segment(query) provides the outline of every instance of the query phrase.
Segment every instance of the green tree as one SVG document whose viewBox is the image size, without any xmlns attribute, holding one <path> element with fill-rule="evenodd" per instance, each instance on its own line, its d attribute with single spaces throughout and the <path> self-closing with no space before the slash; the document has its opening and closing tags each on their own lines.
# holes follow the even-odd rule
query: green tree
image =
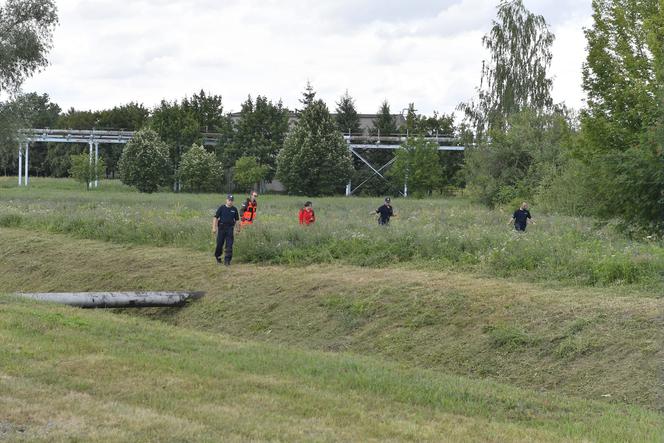
<svg viewBox="0 0 664 443">
<path fill-rule="evenodd" d="M 411 138 L 397 150 L 395 163 L 389 173 L 399 187 L 403 187 L 406 183 L 410 192 L 416 196 L 420 197 L 431 194 L 435 190 L 439 189 L 443 181 L 443 171 L 439 160 L 437 144 L 426 140 L 420 136 Z"/>
<path fill-rule="evenodd" d="M 247 156 L 256 158 L 259 165 L 267 167 L 266 180 L 272 180 L 276 172 L 277 155 L 283 147 L 285 138 L 288 131 L 288 110 L 284 108 L 281 102 L 273 103 L 263 96 L 259 95 L 254 102 L 250 95 L 242 105 L 239 119 L 235 125 L 232 141 L 226 148 L 222 154 L 222 160 L 225 168 L 229 169 L 233 167 L 238 158 Z"/>
<path fill-rule="evenodd" d="M 219 190 L 222 184 L 222 167 L 216 156 L 213 152 L 208 152 L 202 145 L 193 145 L 182 157 L 179 170 L 180 178 L 184 190 L 194 192 L 209 192 Z"/>
<path fill-rule="evenodd" d="M 298 100 L 300 101 L 300 103 L 304 105 L 305 109 L 312 104 L 315 100 L 316 93 L 310 81 L 308 80 L 306 85 L 305 90 L 302 94 L 302 98 Z"/>
<path fill-rule="evenodd" d="M 153 110 L 150 126 L 169 147 L 169 155 L 171 167 L 173 168 L 171 176 L 174 181 L 174 191 L 179 191 L 178 174 L 178 170 L 181 158 L 188 148 L 194 144 L 202 144 L 202 138 L 199 125 L 192 110 L 177 102 L 170 102 L 162 100 L 159 106 Z"/>
<path fill-rule="evenodd" d="M 46 57 L 52 46 L 52 37 L 54 29 L 58 22 L 57 9 L 54 1 L 48 0 L 6 0 L 0 8 L 0 90 L 15 90 L 36 71 L 47 66 L 48 62 Z"/>
<path fill-rule="evenodd" d="M 540 187 L 547 174 L 554 174 L 560 171 L 564 158 L 564 153 L 573 147 L 573 131 L 568 117 L 562 112 L 547 114 L 540 114 L 527 109 L 511 116 L 508 120 L 506 132 L 495 131 L 491 145 L 481 143 L 475 147 L 467 147 L 464 171 L 468 184 L 469 192 L 480 201 L 491 206 L 502 203 L 509 203 L 516 199 L 530 199 Z"/>
<path fill-rule="evenodd" d="M 125 146 L 118 165 L 122 182 L 130 186 L 136 187 L 139 191 L 150 193 L 157 191 L 161 185 L 167 184 L 172 175 L 169 157 L 169 149 L 167 144 L 160 139 L 158 134 L 153 129 L 145 128 L 136 133 L 132 139 Z"/>
<path fill-rule="evenodd" d="M 229 124 L 229 118 L 223 114 L 223 104 L 221 95 L 212 95 L 208 94 L 202 89 L 198 94 L 194 94 L 191 99 L 185 98 L 182 102 L 182 107 L 191 113 L 198 123 L 200 130 L 207 132 L 218 132 Z"/>
<path fill-rule="evenodd" d="M 390 107 L 388 101 L 384 100 L 379 108 L 378 113 L 376 119 L 373 123 L 371 133 L 375 135 L 393 135 L 398 133 L 398 129 L 397 124 L 395 118 L 391 113 Z"/>
<path fill-rule="evenodd" d="M 278 157 L 277 177 L 281 180 L 291 193 L 303 195 L 330 195 L 342 190 L 352 172 L 352 164 L 347 145 L 330 114 L 328 108 L 322 100 L 317 100 L 310 104 L 302 113 L 298 122 L 288 135 L 283 148 Z"/>
<path fill-rule="evenodd" d="M 349 94 L 347 89 L 345 93 L 336 104 L 337 105 L 336 112 L 336 117 L 335 115 L 338 130 L 344 134 L 356 134 L 361 132 L 360 121 L 355 105 L 354 99 Z"/>
<path fill-rule="evenodd" d="M 248 191 L 258 183 L 265 179 L 268 170 L 267 166 L 258 164 L 258 163 L 255 157 L 240 157 L 235 163 L 233 171 L 233 181 L 238 184 L 243 191 Z"/>
<path fill-rule="evenodd" d="M 477 136 L 480 140 L 493 135 L 491 131 L 505 131 L 508 117 L 525 109 L 540 111 L 550 108 L 552 104 L 550 93 L 552 82 L 546 75 L 552 59 L 551 48 L 555 37 L 549 30 L 544 17 L 534 14 L 524 7 L 522 0 L 501 0 L 498 6 L 497 19 L 493 21 L 491 30 L 483 37 L 482 42 L 490 54 L 490 61 L 483 64 L 481 81 L 476 101 L 459 105 L 475 128 Z"/>
<path fill-rule="evenodd" d="M 101 176 L 104 170 L 104 161 L 100 157 L 95 165 L 94 159 L 90 157 L 89 153 L 82 153 L 84 154 L 72 155 L 70 157 L 70 163 L 69 176 L 86 185 L 86 190 L 89 190 L 91 183 Z"/>
</svg>

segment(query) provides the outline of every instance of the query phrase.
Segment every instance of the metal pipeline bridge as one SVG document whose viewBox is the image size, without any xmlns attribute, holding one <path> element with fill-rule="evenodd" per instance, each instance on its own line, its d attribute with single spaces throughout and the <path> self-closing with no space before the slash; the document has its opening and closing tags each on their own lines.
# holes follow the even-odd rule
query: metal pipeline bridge
<svg viewBox="0 0 664 443">
<path fill-rule="evenodd" d="M 88 144 L 90 163 L 98 164 L 99 155 L 99 144 L 126 144 L 136 134 L 132 131 L 97 130 L 35 129 L 24 129 L 19 131 L 18 164 L 18 186 L 25 186 L 29 185 L 29 152 L 31 143 L 69 143 Z M 354 188 L 349 180 L 346 189 L 346 195 L 350 196 L 373 177 L 378 176 L 387 181 L 383 173 L 395 162 L 396 156 L 382 166 L 375 166 L 362 155 L 361 151 L 376 150 L 396 150 L 409 139 L 408 135 L 380 135 L 370 136 L 362 134 L 346 134 L 344 137 L 352 154 L 369 167 L 373 174 Z M 456 145 L 459 139 L 447 136 L 436 136 L 423 137 L 425 140 L 437 144 L 439 151 L 464 151 L 465 147 Z M 223 135 L 219 133 L 201 133 L 204 146 L 216 146 Z M 98 177 L 89 186 L 98 187 L 99 182 Z M 407 181 L 404 186 L 403 196 L 407 196 Z"/>
</svg>

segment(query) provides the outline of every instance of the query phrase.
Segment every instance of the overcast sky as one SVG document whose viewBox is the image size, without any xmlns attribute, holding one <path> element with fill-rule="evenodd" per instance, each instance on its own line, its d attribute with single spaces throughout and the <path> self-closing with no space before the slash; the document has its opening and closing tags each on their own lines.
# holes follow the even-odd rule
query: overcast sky
<svg viewBox="0 0 664 443">
<path fill-rule="evenodd" d="M 133 101 L 153 106 L 162 99 L 175 100 L 203 89 L 211 93 L 223 95 L 225 112 L 237 111 L 248 94 L 260 94 L 294 108 L 308 79 L 331 109 L 347 88 L 354 98 L 359 112 L 372 114 L 386 98 L 396 114 L 413 101 L 420 113 L 452 112 L 458 103 L 471 98 L 479 81 L 482 62 L 486 55 L 480 42 L 495 16 L 496 0 L 131 0 L 58 0 L 60 24 L 56 31 L 50 66 L 24 84 L 24 91 L 46 93 L 63 108 L 100 109 Z M 583 28 L 591 23 L 590 0 L 523 0 L 530 10 L 545 17 L 556 37 L 551 73 L 554 79 L 553 99 L 576 108 L 582 106 L 581 67 L 585 54 Z"/>
</svg>

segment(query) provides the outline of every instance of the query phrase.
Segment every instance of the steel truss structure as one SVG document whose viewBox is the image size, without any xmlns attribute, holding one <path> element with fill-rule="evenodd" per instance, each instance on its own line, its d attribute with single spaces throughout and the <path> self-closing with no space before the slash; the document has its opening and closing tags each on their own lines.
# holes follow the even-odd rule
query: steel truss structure
<svg viewBox="0 0 664 443">
<path fill-rule="evenodd" d="M 348 144 L 350 153 L 368 166 L 373 173 L 353 189 L 351 180 L 349 180 L 346 186 L 346 196 L 351 196 L 361 187 L 374 177 L 379 176 L 382 180 L 389 181 L 383 174 L 396 160 L 396 156 L 380 167 L 373 165 L 357 151 L 364 150 L 395 150 L 400 148 L 402 143 L 407 142 L 409 136 L 380 136 L 370 137 L 350 135 L 345 135 L 344 137 Z M 447 144 L 456 142 L 458 140 L 451 137 L 442 137 L 435 136 L 431 137 L 424 137 L 425 140 L 438 144 L 438 151 L 465 151 L 465 147 L 461 146 L 444 146 Z M 405 177 L 404 187 L 403 191 L 398 191 L 403 197 L 407 197 L 408 193 L 408 188 L 407 177 Z M 381 144 L 381 142 L 388 142 L 388 144 Z"/>
<path fill-rule="evenodd" d="M 88 144 L 90 163 L 98 164 L 99 154 L 99 144 L 125 144 L 134 137 L 135 132 L 131 131 L 89 130 L 32 129 L 19 130 L 18 165 L 18 186 L 29 186 L 29 152 L 31 143 L 43 142 Z M 214 133 L 203 133 L 203 143 L 207 146 L 215 146 L 222 135 Z M 90 187 L 98 187 L 100 178 L 96 177 L 94 181 L 89 183 Z"/>
</svg>

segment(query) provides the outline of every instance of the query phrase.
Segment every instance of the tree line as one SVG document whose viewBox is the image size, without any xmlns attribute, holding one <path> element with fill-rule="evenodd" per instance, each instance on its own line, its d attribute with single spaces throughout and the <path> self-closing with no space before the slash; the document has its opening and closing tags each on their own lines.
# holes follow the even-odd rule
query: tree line
<svg viewBox="0 0 664 443">
<path fill-rule="evenodd" d="M 72 108 L 65 112 L 45 94 L 28 93 L 20 95 L 0 107 L 20 117 L 23 127 L 63 129 L 153 131 L 168 151 L 168 162 L 158 169 L 160 178 L 155 189 L 168 186 L 177 191 L 226 191 L 236 188 L 240 189 L 275 180 L 281 159 L 281 180 L 290 192 L 316 195 L 340 192 L 348 180 L 363 181 L 371 176 L 367 168 L 359 159 L 351 160 L 341 133 L 361 133 L 360 119 L 354 100 L 347 90 L 336 103 L 335 114 L 331 114 L 326 104 L 317 98 L 312 85 L 308 83 L 302 95 L 301 109 L 291 111 L 280 101 L 273 101 L 264 96 L 248 97 L 243 103 L 236 119 L 225 113 L 221 96 L 201 91 L 183 99 L 172 101 L 162 100 L 160 104 L 151 109 L 134 102 L 100 111 L 81 111 Z M 75 166 L 84 164 L 76 156 L 86 152 L 87 146 L 58 143 L 45 143 L 31 150 L 31 173 L 40 176 L 64 177 L 75 175 L 87 183 L 87 176 L 99 173 L 108 178 L 122 178 L 121 161 L 124 145 L 100 144 L 100 155 L 105 165 L 100 172 Z M 454 135 L 456 130 L 453 115 L 416 115 L 414 104 L 410 104 L 404 124 L 400 125 L 391 110 L 388 101 L 383 101 L 369 134 Z M 440 189 L 453 184 L 461 164 L 461 156 L 434 154 L 436 167 L 430 171 Z M 16 141 L 11 139 L 0 145 L 0 167 L 5 175 L 16 173 Z M 361 190 L 366 194 L 379 194 L 394 191 L 400 180 L 395 176 L 386 182 L 375 179 Z M 372 152 L 365 154 L 371 162 L 387 161 L 395 153 Z M 288 157 L 293 148 L 288 135 L 306 145 L 306 152 Z M 213 146 L 203 146 L 203 133 L 214 133 L 219 142 Z M 318 164 L 315 159 L 323 159 L 336 151 L 339 157 Z M 422 184 L 414 179 L 413 186 L 418 190 Z M 292 170 L 283 167 L 288 161 Z M 438 174 L 445 169 L 447 175 Z"/>
</svg>

